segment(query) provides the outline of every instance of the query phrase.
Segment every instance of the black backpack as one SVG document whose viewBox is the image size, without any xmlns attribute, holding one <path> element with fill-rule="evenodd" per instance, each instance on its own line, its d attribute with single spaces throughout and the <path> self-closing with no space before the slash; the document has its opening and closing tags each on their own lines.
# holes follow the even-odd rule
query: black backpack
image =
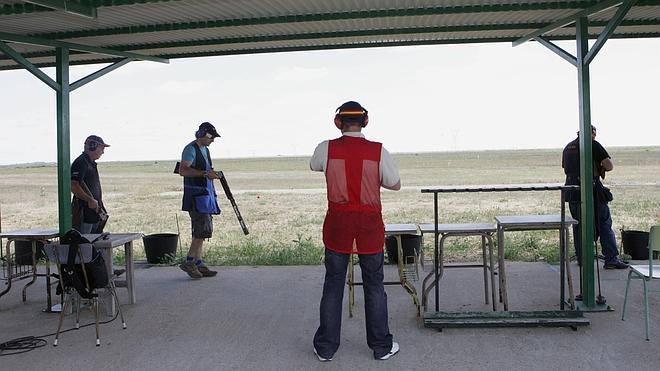
<svg viewBox="0 0 660 371">
<path fill-rule="evenodd" d="M 62 276 L 59 284 L 57 288 L 57 294 L 61 294 L 62 290 L 62 286 L 67 287 L 73 287 L 82 298 L 89 299 L 96 296 L 94 290 L 98 288 L 102 288 L 107 286 L 109 282 L 105 261 L 100 251 L 92 246 L 92 258 L 90 262 L 84 262 L 84 272 L 81 264 L 76 262 L 76 256 L 78 256 L 81 244 L 90 244 L 103 237 L 103 235 L 91 242 L 74 229 L 70 229 L 60 240 L 60 244 L 64 244 L 69 246 L 67 263 L 61 265 L 62 271 Z"/>
</svg>

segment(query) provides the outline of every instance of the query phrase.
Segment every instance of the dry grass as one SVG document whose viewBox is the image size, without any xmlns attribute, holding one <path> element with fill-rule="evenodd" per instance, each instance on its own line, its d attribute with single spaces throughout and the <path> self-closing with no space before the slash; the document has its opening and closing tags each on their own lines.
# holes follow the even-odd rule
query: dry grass
<svg viewBox="0 0 660 371">
<path fill-rule="evenodd" d="M 251 232 L 249 236 L 243 235 L 229 204 L 218 185 L 219 201 L 224 213 L 215 219 L 215 236 L 206 243 L 207 259 L 216 264 L 316 264 L 322 256 L 321 228 L 326 206 L 323 174 L 309 171 L 308 158 L 278 158 L 218 159 L 213 163 L 225 172 L 238 204 Z M 433 197 L 429 194 L 422 194 L 419 189 L 442 185 L 563 182 L 559 150 L 524 150 L 445 153 L 397 154 L 395 160 L 400 168 L 404 189 L 398 192 L 382 191 L 385 223 L 420 223 L 433 221 Z M 190 226 L 187 214 L 180 211 L 182 179 L 171 172 L 175 161 L 107 163 L 101 161 L 99 166 L 106 204 L 111 216 L 107 231 L 152 233 L 177 232 L 177 215 L 184 247 L 190 243 Z M 607 180 L 616 196 L 611 206 L 616 232 L 621 228 L 646 230 L 660 221 L 660 147 L 644 148 L 610 148 L 616 167 Z M 3 230 L 57 226 L 57 182 L 56 169 L 53 165 L 36 167 L 0 166 L 0 202 Z M 559 212 L 559 195 L 553 192 L 442 194 L 440 200 L 441 222 L 467 222 L 492 221 L 495 215 L 553 213 Z M 556 233 L 549 232 L 512 233 L 508 258 L 521 260 L 557 260 Z M 476 260 L 478 252 L 476 240 L 456 239 L 451 241 L 447 256 L 448 260 Z M 426 238 L 425 248 L 430 249 L 432 238 Z"/>
</svg>

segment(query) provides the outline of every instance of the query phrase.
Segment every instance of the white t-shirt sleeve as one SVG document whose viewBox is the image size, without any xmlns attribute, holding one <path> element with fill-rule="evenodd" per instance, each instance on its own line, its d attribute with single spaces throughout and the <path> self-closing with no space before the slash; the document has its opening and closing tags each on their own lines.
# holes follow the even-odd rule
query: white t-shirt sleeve
<svg viewBox="0 0 660 371">
<path fill-rule="evenodd" d="M 380 165 L 381 183 L 382 185 L 390 187 L 395 185 L 400 182 L 400 177 L 398 169 L 393 159 L 384 146 L 381 149 L 381 158 Z"/>
<path fill-rule="evenodd" d="M 310 160 L 310 169 L 314 171 L 325 171 L 328 155 L 328 146 L 329 142 L 327 140 L 320 143 L 316 148 Z"/>
</svg>

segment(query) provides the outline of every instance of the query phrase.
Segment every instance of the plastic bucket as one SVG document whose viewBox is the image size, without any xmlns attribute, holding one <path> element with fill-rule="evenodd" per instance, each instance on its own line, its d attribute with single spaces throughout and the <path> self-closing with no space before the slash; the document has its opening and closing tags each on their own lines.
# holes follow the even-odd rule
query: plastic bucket
<svg viewBox="0 0 660 371">
<path fill-rule="evenodd" d="M 422 236 L 412 235 L 405 235 L 401 235 L 402 248 L 404 257 L 404 262 L 408 262 L 412 260 L 408 258 L 419 254 L 421 247 Z M 388 257 L 388 261 L 391 265 L 398 262 L 397 243 L 395 236 L 388 236 L 385 241 L 386 249 Z"/>
<path fill-rule="evenodd" d="M 648 245 L 649 237 L 649 232 L 640 231 L 634 230 L 621 230 L 622 240 L 622 244 L 624 253 L 629 254 L 633 260 L 647 260 L 649 257 Z"/>
<path fill-rule="evenodd" d="M 143 237 L 143 241 L 147 262 L 151 264 L 166 264 L 174 261 L 178 244 L 178 234 L 168 233 L 160 233 L 148 235 Z"/>
<path fill-rule="evenodd" d="M 32 241 L 18 240 L 14 241 L 15 247 L 15 263 L 18 265 L 32 265 Z M 44 257 L 43 243 L 37 240 L 36 245 L 36 261 Z"/>
</svg>

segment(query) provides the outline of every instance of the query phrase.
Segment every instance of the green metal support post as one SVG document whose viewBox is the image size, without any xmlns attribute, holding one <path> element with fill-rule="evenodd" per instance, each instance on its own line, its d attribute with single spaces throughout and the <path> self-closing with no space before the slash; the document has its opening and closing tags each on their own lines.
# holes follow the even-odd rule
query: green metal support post
<svg viewBox="0 0 660 371">
<path fill-rule="evenodd" d="M 578 74 L 580 153 L 581 235 L 573 238 L 580 238 L 582 247 L 581 256 L 582 266 L 581 289 L 583 301 L 578 305 L 578 309 L 585 311 L 604 311 L 613 310 L 609 306 L 602 304 L 597 304 L 595 296 L 595 288 L 594 261 L 598 264 L 595 258 L 595 220 L 593 192 L 593 164 L 591 129 L 590 83 L 589 65 L 618 26 L 623 22 L 625 16 L 637 0 L 606 0 L 524 36 L 513 42 L 513 47 L 534 39 L 576 67 Z M 576 57 L 570 54 L 543 36 L 548 33 L 566 26 L 575 22 L 576 32 Z M 589 45 L 588 16 L 613 7 L 618 7 L 616 14 L 609 20 L 606 26 L 600 33 L 590 50 Z"/>
<path fill-rule="evenodd" d="M 59 231 L 61 236 L 72 227 L 71 193 L 70 164 L 70 98 L 69 75 L 69 49 L 64 47 L 58 47 L 56 50 L 56 80 L 60 87 L 56 93 L 57 97 L 56 101 L 57 109 L 57 129 L 58 189 Z"/>
<path fill-rule="evenodd" d="M 592 160 L 591 119 L 590 94 L 590 84 L 589 63 L 584 60 L 589 50 L 588 37 L 588 21 L 587 17 L 581 17 L 576 22 L 577 57 L 579 112 L 580 124 L 579 128 L 580 164 L 581 220 L 581 235 L 573 238 L 581 238 L 581 253 L 583 276 L 581 280 L 581 286 L 584 305 L 589 308 L 595 307 L 594 250 L 594 215 L 593 188 L 592 181 L 593 177 Z"/>
</svg>

